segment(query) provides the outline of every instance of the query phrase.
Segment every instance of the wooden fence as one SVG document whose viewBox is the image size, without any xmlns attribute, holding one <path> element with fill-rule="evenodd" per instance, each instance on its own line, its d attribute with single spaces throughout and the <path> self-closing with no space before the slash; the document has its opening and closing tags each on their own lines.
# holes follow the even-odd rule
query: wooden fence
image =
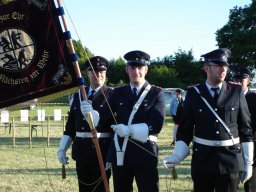
<svg viewBox="0 0 256 192">
<path fill-rule="evenodd" d="M 37 137 L 37 132 L 39 128 L 43 128 L 46 129 L 47 147 L 51 146 L 50 145 L 50 136 L 51 138 L 50 132 L 53 127 L 57 127 L 59 131 L 60 128 L 62 133 L 65 129 L 65 126 L 67 118 L 67 115 L 62 115 L 60 121 L 54 121 L 54 117 L 52 116 L 45 116 L 45 121 L 39 121 L 37 120 L 37 116 L 29 116 L 27 122 L 24 122 L 20 121 L 20 117 L 11 117 L 9 122 L 1 122 L 0 124 L 0 128 L 4 128 L 4 133 L 3 130 L 1 136 L 5 136 L 8 134 L 12 139 L 12 147 L 15 148 L 16 146 L 16 141 L 17 137 L 16 130 L 21 128 L 22 132 L 22 137 L 28 137 L 28 145 L 30 149 L 32 146 L 32 137 Z M 58 133 L 57 137 L 60 136 Z M 27 131 L 26 127 L 27 128 L 29 129 Z M 54 136 L 56 137 L 56 133 Z"/>
</svg>

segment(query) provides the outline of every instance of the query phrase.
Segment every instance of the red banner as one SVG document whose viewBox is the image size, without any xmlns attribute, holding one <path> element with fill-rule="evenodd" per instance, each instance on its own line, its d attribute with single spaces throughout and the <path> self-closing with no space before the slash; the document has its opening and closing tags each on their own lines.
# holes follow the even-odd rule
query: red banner
<svg viewBox="0 0 256 192">
<path fill-rule="evenodd" d="M 0 92 L 0 108 L 12 105 L 68 89 L 75 86 L 75 75 L 68 51 L 59 19 L 56 8 L 53 1 L 45 0 L 2 0 L 0 3 Z"/>
</svg>

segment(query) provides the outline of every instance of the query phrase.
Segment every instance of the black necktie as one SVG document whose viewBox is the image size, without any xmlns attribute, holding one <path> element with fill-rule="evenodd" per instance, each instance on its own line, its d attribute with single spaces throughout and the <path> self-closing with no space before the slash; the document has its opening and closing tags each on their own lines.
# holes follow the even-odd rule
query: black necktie
<svg viewBox="0 0 256 192">
<path fill-rule="evenodd" d="M 216 104 L 218 99 L 219 93 L 218 92 L 219 88 L 212 88 L 210 89 L 214 91 L 214 97 L 213 97 Z"/>
<path fill-rule="evenodd" d="M 137 88 L 134 87 L 133 90 L 133 94 L 132 95 L 133 99 L 136 99 L 137 97 Z"/>
<path fill-rule="evenodd" d="M 88 100 L 92 100 L 94 96 L 95 90 L 92 90 L 90 96 L 89 95 Z"/>
</svg>

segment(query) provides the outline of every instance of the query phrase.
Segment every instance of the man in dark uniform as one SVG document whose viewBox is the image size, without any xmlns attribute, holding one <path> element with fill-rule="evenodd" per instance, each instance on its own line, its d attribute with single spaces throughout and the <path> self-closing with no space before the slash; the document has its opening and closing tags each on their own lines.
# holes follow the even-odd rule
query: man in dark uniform
<svg viewBox="0 0 256 192">
<path fill-rule="evenodd" d="M 207 75 L 206 82 L 192 87 L 188 89 L 184 103 L 181 122 L 177 134 L 177 141 L 172 155 L 164 159 L 165 165 L 170 168 L 178 164 L 187 157 L 190 151 L 188 146 L 193 139 L 194 141 L 191 168 L 191 173 L 194 184 L 194 192 L 232 192 L 237 191 L 237 187 L 240 179 L 243 183 L 250 178 L 252 174 L 253 152 L 253 140 L 252 131 L 250 125 L 250 115 L 242 88 L 239 85 L 226 82 L 224 80 L 226 76 L 229 64 L 227 60 L 231 53 L 227 48 L 221 48 L 203 55 L 204 59 L 204 66 L 203 68 Z"/>
<path fill-rule="evenodd" d="M 156 143 L 157 139 L 157 135 L 161 130 L 163 125 L 165 114 L 165 104 L 163 91 L 158 87 L 151 85 L 146 81 L 145 77 L 148 71 L 148 66 L 150 57 L 147 53 L 140 51 L 132 51 L 125 54 L 124 57 L 127 62 L 126 71 L 130 79 L 130 83 L 124 86 L 119 87 L 115 89 L 109 100 L 110 107 L 115 116 L 116 125 L 111 126 L 115 132 L 114 140 L 110 148 L 109 159 L 112 164 L 114 187 L 114 192 L 130 192 L 132 189 L 133 180 L 135 179 L 139 192 L 159 192 L 158 184 L 159 180 L 157 167 L 158 161 L 158 148 Z M 107 112 L 100 116 L 100 122 L 104 122 L 112 116 Z"/>
<path fill-rule="evenodd" d="M 66 152 L 73 141 L 72 150 L 72 157 L 76 162 L 76 168 L 78 177 L 79 187 L 79 192 L 87 192 L 94 191 L 101 192 L 105 191 L 103 181 L 97 182 L 101 177 L 101 174 L 98 161 L 96 152 L 95 147 L 92 141 L 92 135 L 88 124 L 80 110 L 80 103 L 85 102 L 91 101 L 93 107 L 100 115 L 102 112 L 102 108 L 108 97 L 109 97 L 113 90 L 105 85 L 106 73 L 109 63 L 106 59 L 100 56 L 90 58 L 85 64 L 90 82 L 90 86 L 86 87 L 86 92 L 88 97 L 88 101 L 82 101 L 82 97 L 80 91 L 73 96 L 67 123 L 66 125 L 66 129 L 62 138 L 60 142 L 60 147 L 58 151 L 58 157 L 59 161 L 63 164 L 67 164 Z M 98 139 L 104 162 L 105 162 L 106 154 L 107 153 L 113 132 L 110 126 L 110 122 L 106 122 L 105 124 L 100 124 L 96 127 Z M 110 176 L 110 170 L 106 172 L 108 180 Z M 92 71 L 92 66 L 95 72 Z"/>
<path fill-rule="evenodd" d="M 245 192 L 256 192 L 256 145 L 256 93 L 251 91 L 248 87 L 248 86 L 250 83 L 250 78 L 252 74 L 250 70 L 244 67 L 240 66 L 234 66 L 232 70 L 234 71 L 234 75 L 233 77 L 235 82 L 241 85 L 248 105 L 249 111 L 251 115 L 251 125 L 254 137 L 254 157 L 253 172 L 252 176 L 249 180 L 245 182 L 244 186 Z"/>
</svg>

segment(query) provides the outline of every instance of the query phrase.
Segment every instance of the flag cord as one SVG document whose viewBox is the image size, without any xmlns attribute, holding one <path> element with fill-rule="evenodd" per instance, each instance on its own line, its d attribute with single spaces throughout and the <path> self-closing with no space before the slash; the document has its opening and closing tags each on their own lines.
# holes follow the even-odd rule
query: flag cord
<svg viewBox="0 0 256 192">
<path fill-rule="evenodd" d="M 64 6 L 67 11 L 68 16 L 71 22 L 72 26 L 74 29 L 79 41 L 82 45 L 84 54 L 88 57 L 83 59 L 88 59 L 88 61 L 96 78 L 97 80 L 97 78 L 94 68 L 93 68 L 91 63 L 89 59 L 89 57 L 84 47 L 81 39 L 74 25 L 74 23 L 72 19 L 64 2 L 64 0 L 62 0 Z M 112 110 L 107 98 L 106 97 L 105 93 L 104 92 L 101 87 L 101 91 L 103 95 L 107 105 L 115 122 L 115 124 L 119 124 L 118 123 L 113 112 L 113 110 Z M 134 140 L 129 139 L 129 141 L 133 142 L 136 145 L 141 148 L 145 151 L 153 156 L 156 156 L 154 157 L 158 158 L 156 155 L 139 145 L 135 142 L 132 141 Z"/>
<path fill-rule="evenodd" d="M 104 186 L 106 192 L 108 192 L 110 191 L 109 186 L 107 179 L 107 175 L 106 174 L 102 156 L 98 140 L 97 135 L 97 131 L 94 126 L 93 123 L 89 123 L 93 137 L 93 141 L 95 145 L 96 152 L 101 173 Z M 82 78 L 78 62 L 77 60 L 73 62 L 74 67 L 77 78 Z M 83 100 L 85 101 L 87 100 L 87 96 L 84 87 L 84 85 L 79 85 L 79 88 L 82 95 Z M 69 48 L 69 50 L 71 54 L 75 54 L 75 51 L 72 40 L 70 37 L 68 40 Z M 68 30 L 68 29 L 65 17 L 63 16 L 65 15 L 61 15 L 62 21 L 65 31 L 66 33 Z M 90 114 L 86 117 L 87 121 L 93 122 L 91 114 Z M 61 0 L 57 0 L 58 6 L 58 7 L 62 7 L 62 5 Z M 90 64 L 91 66 L 91 63 Z"/>
<path fill-rule="evenodd" d="M 94 74 L 96 78 L 97 80 L 97 78 L 94 68 L 93 68 L 91 63 L 89 59 L 89 57 L 87 53 L 80 37 L 77 30 L 71 17 L 65 4 L 64 0 L 62 0 L 64 6 L 66 11 L 67 11 L 67 14 L 71 22 L 71 24 L 75 31 L 76 35 L 77 36 L 79 41 L 82 45 L 84 54 L 87 58 L 83 58 L 86 59 L 88 59 L 88 61 Z M 115 124 L 119 124 L 118 123 L 116 119 L 112 109 L 104 92 L 101 87 L 101 89 L 100 89 L 103 95 L 107 105 L 115 122 Z M 133 140 L 130 139 L 128 140 L 137 146 L 142 149 L 146 152 L 155 157 L 158 158 L 157 155 L 154 154 L 140 145 L 133 141 Z"/>
<path fill-rule="evenodd" d="M 54 187 L 53 188 L 53 184 L 52 181 L 50 177 L 48 164 L 46 152 L 46 148 L 44 140 L 44 128 L 43 119 L 43 115 L 42 110 L 43 112 L 42 106 L 41 104 L 41 115 L 40 113 L 42 132 L 42 141 L 43 145 L 44 159 L 45 165 L 47 172 L 47 176 L 50 183 L 50 185 L 52 189 L 54 192 L 56 191 Z M 32 131 L 31 134 L 32 136 Z"/>
<path fill-rule="evenodd" d="M 62 2 L 64 6 L 68 16 L 71 22 L 71 24 L 73 28 L 74 29 L 79 41 L 82 45 L 84 54 L 84 58 L 82 59 L 88 60 L 89 63 L 96 78 L 97 78 L 94 68 L 93 68 L 91 63 L 89 59 L 88 53 L 87 53 L 80 37 L 72 19 L 65 4 L 64 0 L 62 0 Z M 107 105 L 116 124 L 118 124 L 118 123 L 113 112 L 106 96 L 104 92 L 101 87 L 101 89 L 100 89 L 103 95 Z M 141 148 L 148 153 L 153 156 L 157 158 L 158 158 L 157 155 L 154 154 L 141 146 L 135 142 L 132 141 L 134 140 L 129 139 L 129 141 L 133 142 L 136 145 Z M 80 85 L 80 88 L 83 98 L 87 96 L 86 95 L 83 85 L 82 87 L 82 89 Z M 66 20 L 65 20 L 64 16 L 61 16 L 63 20 L 64 19 L 63 23 L 65 30 L 68 31 L 67 28 Z M 70 44 L 71 42 L 72 46 L 70 46 L 71 50 L 71 51 L 75 52 L 71 38 L 69 41 Z M 61 0 L 57 0 L 58 2 L 58 6 L 61 7 L 62 5 L 60 1 Z M 81 74 L 80 69 L 78 75 L 81 77 Z M 78 68 L 79 69 L 78 63 L 76 61 L 76 64 Z M 84 93 L 84 97 L 83 95 Z"/>
</svg>

